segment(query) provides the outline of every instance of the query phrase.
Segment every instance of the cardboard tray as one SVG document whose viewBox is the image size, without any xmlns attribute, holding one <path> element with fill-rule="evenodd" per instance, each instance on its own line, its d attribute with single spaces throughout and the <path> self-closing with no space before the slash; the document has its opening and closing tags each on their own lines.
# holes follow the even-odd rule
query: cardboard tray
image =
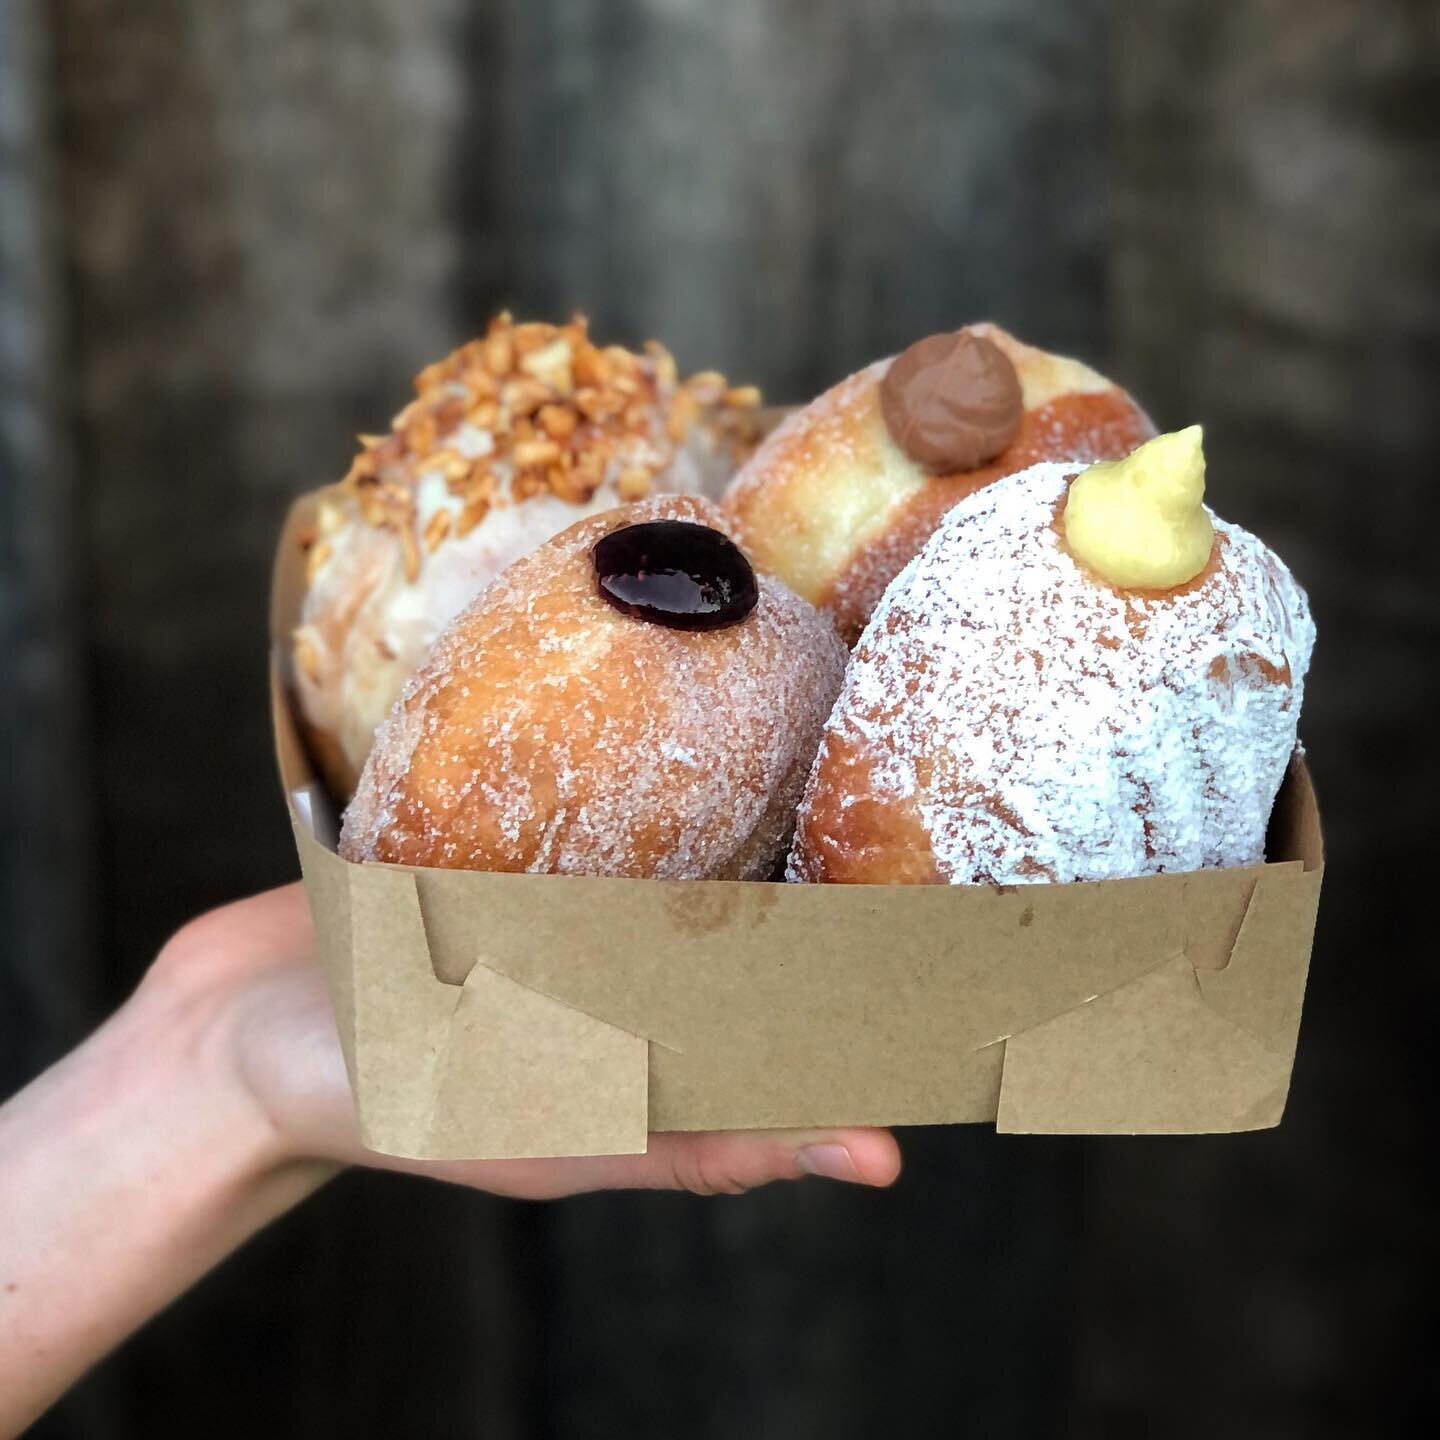
<svg viewBox="0 0 1440 1440">
<path fill-rule="evenodd" d="M 1272 815 L 1267 865 L 1110 881 L 990 887 L 811 886 L 719 881 L 680 882 L 468 872 L 344 862 L 336 853 L 334 811 L 307 755 L 291 711 L 287 645 L 304 585 L 299 537 L 313 521 L 315 494 L 293 506 L 279 543 L 272 599 L 272 702 L 279 765 L 365 1144 L 379 1153 L 425 1158 L 489 1158 L 643 1152 L 649 1131 L 985 1121 L 1004 1131 L 1040 1133 L 1188 1133 L 1254 1130 L 1279 1123 L 1287 1096 L 1324 865 L 1318 808 L 1303 759 L 1294 759 Z"/>
</svg>

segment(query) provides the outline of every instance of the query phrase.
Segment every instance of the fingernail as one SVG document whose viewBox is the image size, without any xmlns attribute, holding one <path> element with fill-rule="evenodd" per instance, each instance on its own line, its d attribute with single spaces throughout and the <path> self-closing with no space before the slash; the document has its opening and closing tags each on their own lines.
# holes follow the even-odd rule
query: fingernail
<svg viewBox="0 0 1440 1440">
<path fill-rule="evenodd" d="M 817 1144 L 804 1147 L 796 1153 L 796 1163 L 801 1172 L 841 1181 L 858 1183 L 862 1180 L 847 1148 L 839 1144 Z"/>
</svg>

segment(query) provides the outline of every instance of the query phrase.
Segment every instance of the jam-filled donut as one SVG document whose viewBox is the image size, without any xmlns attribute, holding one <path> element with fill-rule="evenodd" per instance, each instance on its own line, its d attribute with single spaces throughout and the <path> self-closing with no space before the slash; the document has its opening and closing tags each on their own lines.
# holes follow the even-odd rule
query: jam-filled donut
<svg viewBox="0 0 1440 1440">
<path fill-rule="evenodd" d="M 731 483 L 724 502 L 739 524 L 742 540 L 760 568 L 785 580 L 798 593 L 833 613 L 842 632 L 853 643 L 886 587 L 956 503 L 988 483 L 1043 460 L 1093 460 L 1121 457 L 1155 433 L 1146 416 L 1126 393 L 1083 364 L 1027 346 L 994 325 L 979 324 L 919 341 L 894 360 L 882 360 L 851 376 L 790 417 L 764 442 Z"/>
<path fill-rule="evenodd" d="M 998 481 L 957 508 L 888 590 L 853 655 L 801 806 L 788 876 L 809 882 L 1002 883 L 1095 879 L 1258 863 L 1272 805 L 1292 753 L 1314 631 L 1304 593 L 1278 558 L 1253 536 L 1212 516 L 1202 503 L 1204 473 L 1198 428 L 1154 440 L 1124 460 L 1087 469 L 1049 462 Z"/>
<path fill-rule="evenodd" d="M 389 435 L 368 437 L 347 478 L 322 501 L 307 555 L 308 588 L 294 639 L 295 683 L 311 744 L 337 793 L 348 797 L 377 726 L 440 630 L 512 561 L 579 519 L 656 492 L 716 490 L 754 446 L 756 390 L 729 388 L 715 371 L 680 380 L 670 354 L 653 341 L 642 354 L 592 343 L 583 317 L 564 325 L 516 324 L 502 314 L 485 334 L 419 374 L 416 398 L 397 418 Z"/>
<path fill-rule="evenodd" d="M 380 729 L 343 824 L 340 852 L 349 859 L 453 868 L 664 878 L 766 878 L 783 857 L 822 725 L 843 679 L 846 652 L 830 620 L 773 578 L 755 575 L 718 506 L 697 497 L 659 497 L 582 521 L 516 562 L 444 632 Z"/>
</svg>

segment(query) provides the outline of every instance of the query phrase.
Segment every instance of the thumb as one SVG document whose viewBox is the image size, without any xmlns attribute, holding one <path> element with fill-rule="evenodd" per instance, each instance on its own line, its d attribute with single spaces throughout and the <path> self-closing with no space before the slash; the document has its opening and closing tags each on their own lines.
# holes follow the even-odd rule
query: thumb
<svg viewBox="0 0 1440 1440">
<path fill-rule="evenodd" d="M 796 1179 L 811 1175 L 876 1187 L 890 1186 L 898 1176 L 901 1165 L 899 1147 L 888 1130 L 855 1128 L 837 1131 L 674 1133 L 653 1134 L 647 1155 L 630 1158 L 638 1173 L 629 1183 L 640 1187 L 678 1189 L 704 1195 L 741 1193 L 776 1180 Z"/>
<path fill-rule="evenodd" d="M 739 1194 L 776 1180 L 792 1180 L 814 1175 L 877 1187 L 889 1186 L 898 1177 L 901 1162 L 898 1145 L 889 1130 L 866 1128 L 805 1131 L 670 1132 L 652 1134 L 644 1155 L 579 1157 L 566 1159 L 471 1162 L 403 1166 L 495 1192 L 525 1198 L 549 1198 L 604 1189 L 636 1188 L 681 1190 L 700 1195 Z"/>
</svg>

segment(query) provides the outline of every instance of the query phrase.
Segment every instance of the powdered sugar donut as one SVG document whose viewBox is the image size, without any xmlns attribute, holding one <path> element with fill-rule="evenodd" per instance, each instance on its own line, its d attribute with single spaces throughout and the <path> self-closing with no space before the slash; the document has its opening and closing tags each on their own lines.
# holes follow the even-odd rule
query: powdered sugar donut
<svg viewBox="0 0 1440 1440">
<path fill-rule="evenodd" d="M 303 720 L 334 790 L 348 796 L 379 724 L 439 631 L 511 562 L 577 520 L 658 491 L 715 491 L 753 447 L 754 388 L 732 389 L 713 371 L 681 381 L 669 353 L 652 341 L 643 354 L 593 344 L 582 317 L 564 326 L 514 323 L 502 314 L 486 333 L 417 377 L 417 399 L 398 416 L 389 435 L 368 438 L 347 479 L 323 499 L 307 556 L 308 587 L 294 639 L 295 677 Z"/>
<path fill-rule="evenodd" d="M 786 851 L 801 790 L 845 666 L 845 649 L 827 618 L 772 578 L 758 577 L 728 537 L 728 524 L 716 505 L 696 497 L 661 497 L 582 521 L 515 563 L 441 636 L 380 730 L 343 825 L 340 850 L 348 859 L 489 870 L 673 878 L 765 878 Z"/>
<path fill-rule="evenodd" d="M 1071 554 L 1061 520 L 1076 464 L 1043 463 L 990 485 L 954 509 L 886 593 L 856 648 L 801 806 L 789 877 L 803 882 L 1008 883 L 1094 879 L 1259 862 L 1272 803 L 1292 752 L 1314 631 L 1304 594 L 1279 559 L 1252 535 L 1213 517 L 1213 547 L 1195 578 L 1166 591 L 1123 589 L 1104 580 Z"/>
<path fill-rule="evenodd" d="M 1147 417 L 1124 391 L 1082 363 L 1027 346 L 995 325 L 976 324 L 952 336 L 930 337 L 894 360 L 881 360 L 842 381 L 791 417 L 764 441 L 731 483 L 724 501 L 756 563 L 835 616 L 842 633 L 853 643 L 885 588 L 916 553 L 953 505 L 998 478 L 1043 460 L 1093 460 L 1124 455 L 1155 433 Z M 1005 377 L 994 372 L 1009 367 L 1014 423 L 1005 425 Z M 884 387 L 891 379 L 908 381 L 889 408 L 882 402 Z M 918 354 L 923 363 L 904 376 L 893 374 Z M 960 353 L 943 348 L 944 341 L 960 342 Z M 924 353 L 940 344 L 939 356 Z"/>
</svg>

